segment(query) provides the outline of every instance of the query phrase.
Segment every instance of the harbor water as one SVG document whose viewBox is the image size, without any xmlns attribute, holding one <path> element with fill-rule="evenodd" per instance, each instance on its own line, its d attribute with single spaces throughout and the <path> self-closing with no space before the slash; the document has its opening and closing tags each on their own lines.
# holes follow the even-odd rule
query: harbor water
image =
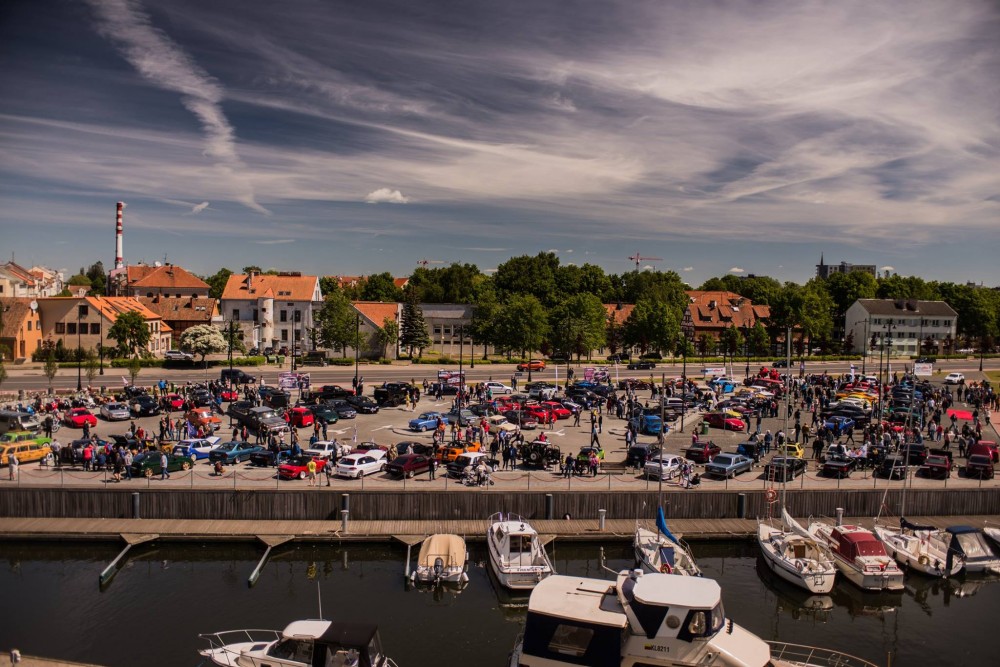
<svg viewBox="0 0 1000 667">
<path fill-rule="evenodd" d="M 415 590 L 405 583 L 403 572 L 406 549 L 400 545 L 287 545 L 276 550 L 252 589 L 246 583 L 263 550 L 251 544 L 220 545 L 153 544 L 137 547 L 104 591 L 98 586 L 98 575 L 117 554 L 114 544 L 4 543 L 0 545 L 0 650 L 19 649 L 22 653 L 113 666 L 183 667 L 202 664 L 198 634 L 245 628 L 282 628 L 291 620 L 318 617 L 321 597 L 323 618 L 377 621 L 386 651 L 402 667 L 427 667 L 444 664 L 503 665 L 523 625 L 528 597 L 499 594 L 486 569 L 485 545 L 471 542 L 470 583 L 463 589 Z M 727 614 L 763 638 L 835 648 L 875 662 L 903 666 L 997 663 L 990 632 L 1000 614 L 1000 580 L 983 578 L 946 581 L 908 577 L 905 592 L 889 595 L 865 594 L 842 579 L 830 596 L 811 596 L 780 581 L 773 581 L 757 560 L 755 544 L 747 542 L 693 543 L 696 559 L 706 575 L 720 582 Z M 608 545 L 566 543 L 549 545 L 557 572 L 599 578 L 612 577 L 601 565 L 617 570 L 632 566 L 632 545 L 625 542 Z"/>
</svg>

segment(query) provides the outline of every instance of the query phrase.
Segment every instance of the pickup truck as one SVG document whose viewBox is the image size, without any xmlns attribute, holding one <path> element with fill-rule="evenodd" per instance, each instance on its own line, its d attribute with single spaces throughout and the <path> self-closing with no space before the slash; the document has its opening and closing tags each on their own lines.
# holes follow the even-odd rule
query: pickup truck
<svg viewBox="0 0 1000 667">
<path fill-rule="evenodd" d="M 271 434 L 286 431 L 288 427 L 284 420 L 271 408 L 265 406 L 244 408 L 240 407 L 230 407 L 230 415 L 234 421 L 245 426 L 256 433 L 261 432 Z"/>
<path fill-rule="evenodd" d="M 399 382 L 387 382 L 383 386 L 374 388 L 374 399 L 379 406 L 388 407 L 395 407 L 404 403 L 410 389 L 410 384 Z"/>
</svg>

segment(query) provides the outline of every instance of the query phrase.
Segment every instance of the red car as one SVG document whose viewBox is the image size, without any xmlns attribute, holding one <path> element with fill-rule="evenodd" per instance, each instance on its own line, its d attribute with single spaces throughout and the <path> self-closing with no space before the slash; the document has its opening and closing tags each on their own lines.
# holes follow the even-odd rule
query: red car
<svg viewBox="0 0 1000 667">
<path fill-rule="evenodd" d="M 166 395 L 166 400 L 171 410 L 182 410 L 184 406 L 184 399 L 179 395 L 175 393 L 171 393 Z"/>
<path fill-rule="evenodd" d="M 555 416 L 552 410 L 540 404 L 524 405 L 523 412 L 535 419 L 539 422 L 545 424 L 555 421 Z"/>
<path fill-rule="evenodd" d="M 703 416 L 704 421 L 714 428 L 720 428 L 727 430 L 741 431 L 746 429 L 746 423 L 741 419 L 717 412 L 715 413 L 708 413 Z"/>
<path fill-rule="evenodd" d="M 969 448 L 968 455 L 970 456 L 974 454 L 989 456 L 994 463 L 1000 462 L 1000 451 L 996 442 L 995 441 L 981 440 Z"/>
<path fill-rule="evenodd" d="M 219 395 L 220 395 L 221 399 L 226 402 L 238 400 L 239 398 L 239 392 L 234 389 L 230 389 L 222 389 Z"/>
<path fill-rule="evenodd" d="M 64 417 L 64 422 L 69 426 L 78 428 L 82 428 L 86 424 L 92 427 L 96 427 L 97 423 L 97 418 L 87 408 L 73 408 L 66 413 Z"/>
<path fill-rule="evenodd" d="M 553 401 L 545 401 L 541 405 L 551 410 L 555 415 L 557 419 L 569 419 L 572 415 L 572 411 L 567 408 L 560 403 Z"/>
<path fill-rule="evenodd" d="M 687 448 L 684 452 L 684 457 L 689 460 L 695 463 L 709 463 L 715 456 L 721 452 L 721 448 L 713 442 L 699 442 Z"/>
<path fill-rule="evenodd" d="M 516 366 L 518 371 L 540 371 L 545 370 L 546 366 L 545 361 L 533 359 L 526 362 L 520 363 Z"/>
<path fill-rule="evenodd" d="M 278 467 L 278 474 L 281 479 L 306 479 L 308 476 L 308 465 L 310 461 L 315 461 L 317 474 L 321 473 L 327 464 L 327 460 L 319 457 L 300 456 L 290 459 Z"/>
<path fill-rule="evenodd" d="M 286 413 L 289 418 L 289 422 L 293 427 L 300 428 L 308 427 L 313 425 L 315 419 L 313 414 L 307 407 L 294 407 Z"/>
</svg>

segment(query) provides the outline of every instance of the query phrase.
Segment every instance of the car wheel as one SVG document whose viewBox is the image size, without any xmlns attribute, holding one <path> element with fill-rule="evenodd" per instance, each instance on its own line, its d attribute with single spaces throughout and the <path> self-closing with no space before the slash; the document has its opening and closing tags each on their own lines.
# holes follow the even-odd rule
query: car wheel
<svg viewBox="0 0 1000 667">
<path fill-rule="evenodd" d="M 187 461 L 183 461 L 181 465 L 181 469 L 185 471 L 189 470 L 191 466 L 191 463 Z"/>
<path fill-rule="evenodd" d="M 384 472 L 386 469 L 386 465 L 387 464 L 383 463 L 380 468 L 380 472 Z"/>
<path fill-rule="evenodd" d="M 364 475 L 365 474 L 363 470 L 359 470 L 356 476 L 356 479 L 361 479 Z"/>
<path fill-rule="evenodd" d="M 405 472 L 405 477 L 409 479 L 414 477 L 414 471 L 410 470 Z"/>
<path fill-rule="evenodd" d="M 300 471 L 299 475 L 298 476 L 299 479 L 302 480 L 306 479 L 306 475 L 307 476 L 305 471 Z"/>
</svg>

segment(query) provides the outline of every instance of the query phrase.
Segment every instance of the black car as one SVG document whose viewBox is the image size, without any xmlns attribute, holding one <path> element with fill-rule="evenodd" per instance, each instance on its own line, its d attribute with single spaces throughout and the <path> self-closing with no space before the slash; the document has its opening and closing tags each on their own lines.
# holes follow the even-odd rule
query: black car
<svg viewBox="0 0 1000 667">
<path fill-rule="evenodd" d="M 650 370 L 656 368 L 656 363 L 652 361 L 648 360 L 643 360 L 639 361 L 631 362 L 627 364 L 627 370 Z"/>
<path fill-rule="evenodd" d="M 626 467 L 640 467 L 652 458 L 660 453 L 660 448 L 654 444 L 638 444 L 630 447 L 627 453 L 625 463 Z"/>
<path fill-rule="evenodd" d="M 914 465 L 919 466 L 924 463 L 928 455 L 927 449 L 923 443 L 903 443 L 899 449 L 899 454 L 907 456 L 907 461 L 909 465 Z"/>
<path fill-rule="evenodd" d="M 292 451 L 290 447 L 278 449 L 270 449 L 254 452 L 249 459 L 249 465 L 257 467 L 274 467 L 283 463 L 287 460 L 292 457 Z"/>
<path fill-rule="evenodd" d="M 774 361 L 771 365 L 772 368 L 788 368 L 788 361 L 784 359 Z"/>
<path fill-rule="evenodd" d="M 619 362 L 617 363 L 630 361 L 630 354 L 622 352 L 622 353 L 613 354 L 607 357 L 607 361 L 612 363 Z"/>
<path fill-rule="evenodd" d="M 985 455 L 976 454 L 969 456 L 965 468 L 965 474 L 967 478 L 989 479 L 993 479 L 995 473 L 992 458 Z"/>
<path fill-rule="evenodd" d="M 807 463 L 804 459 L 793 457 L 774 457 L 764 466 L 764 478 L 769 481 L 782 482 L 794 480 L 797 475 L 805 474 Z"/>
<path fill-rule="evenodd" d="M 829 458 L 822 463 L 821 472 L 824 477 L 839 478 L 849 477 L 850 473 L 854 468 L 856 463 L 856 459 L 846 458 Z"/>
<path fill-rule="evenodd" d="M 436 382 L 431 384 L 429 389 L 428 394 L 435 396 L 440 392 L 442 396 L 449 395 L 458 395 L 458 384 Z"/>
<path fill-rule="evenodd" d="M 355 408 L 356 412 L 362 414 L 377 414 L 379 411 L 379 405 L 372 398 L 365 396 L 348 396 L 345 400 L 348 404 Z"/>
<path fill-rule="evenodd" d="M 261 398 L 263 405 L 276 409 L 285 408 L 290 405 L 291 395 L 287 390 L 283 390 L 271 388 L 266 392 L 261 394 Z"/>
<path fill-rule="evenodd" d="M 134 399 L 130 407 L 132 413 L 137 417 L 154 416 L 160 414 L 161 410 L 159 405 L 155 399 L 147 394 L 143 394 Z"/>
<path fill-rule="evenodd" d="M 402 441 L 395 444 L 398 455 L 411 454 L 431 455 L 433 452 L 433 446 L 425 443 L 410 441 Z"/>
<path fill-rule="evenodd" d="M 206 389 L 201 389 L 195 390 L 188 394 L 188 397 L 196 407 L 205 407 L 213 405 L 214 402 L 210 392 Z"/>
<path fill-rule="evenodd" d="M 907 465 L 906 458 L 898 453 L 885 458 L 879 466 L 876 471 L 879 476 L 888 479 L 905 479 L 907 471 Z"/>
<path fill-rule="evenodd" d="M 763 442 L 747 441 L 738 445 L 736 449 L 736 453 L 741 454 L 751 459 L 755 462 L 759 462 L 763 457 Z"/>
<path fill-rule="evenodd" d="M 386 382 L 383 386 L 374 388 L 374 400 L 381 406 L 395 407 L 404 403 L 408 396 L 411 388 L 409 384 L 398 382 Z"/>
<path fill-rule="evenodd" d="M 340 419 L 354 419 L 357 415 L 357 410 L 344 399 L 335 399 L 333 400 L 326 400 L 323 404 L 335 411 Z"/>
<path fill-rule="evenodd" d="M 332 407 L 324 402 L 310 407 L 310 411 L 312 412 L 314 419 L 322 424 L 336 424 L 340 417 L 337 411 Z"/>
</svg>

